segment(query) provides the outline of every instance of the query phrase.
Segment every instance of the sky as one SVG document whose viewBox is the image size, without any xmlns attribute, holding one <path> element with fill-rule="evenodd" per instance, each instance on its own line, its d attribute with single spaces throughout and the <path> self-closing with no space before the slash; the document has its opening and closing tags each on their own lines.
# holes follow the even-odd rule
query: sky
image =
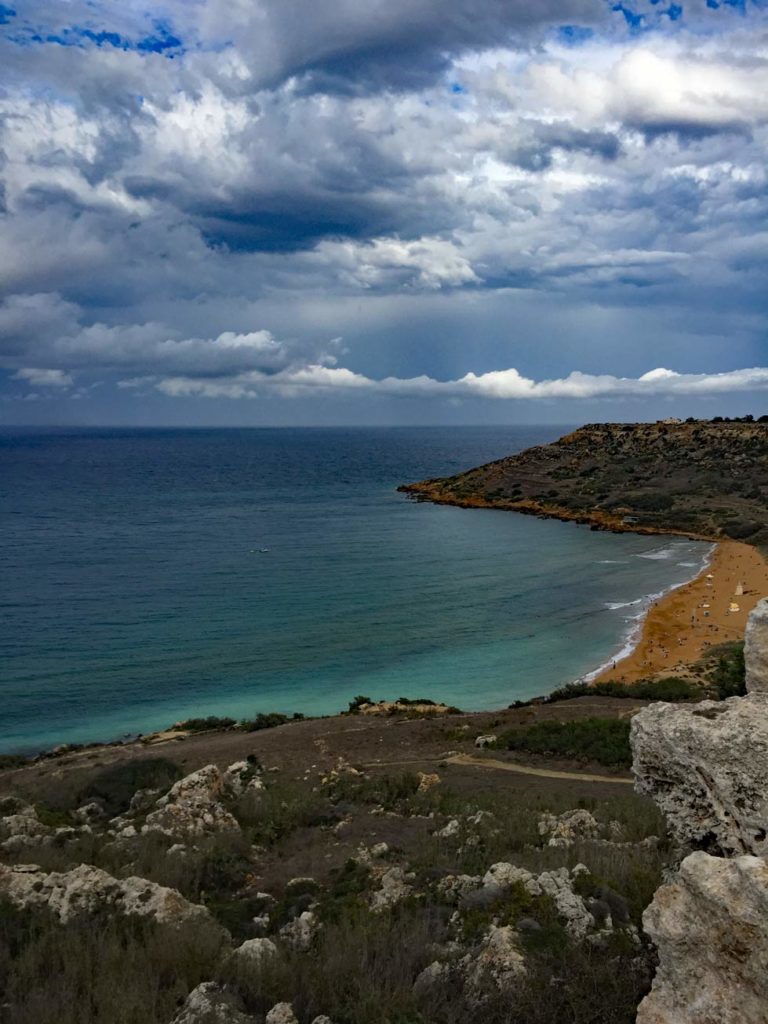
<svg viewBox="0 0 768 1024">
<path fill-rule="evenodd" d="M 0 424 L 189 425 L 559 423 L 768 413 L 768 0 L 168 0 L 164 3 L 104 0 L 8 0 L 0 4 Z"/>
</svg>

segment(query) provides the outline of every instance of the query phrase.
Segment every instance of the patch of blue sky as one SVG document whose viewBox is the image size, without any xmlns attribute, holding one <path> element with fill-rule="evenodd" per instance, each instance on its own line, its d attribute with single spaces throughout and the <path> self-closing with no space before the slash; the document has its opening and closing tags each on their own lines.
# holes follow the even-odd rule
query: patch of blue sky
<svg viewBox="0 0 768 1024">
<path fill-rule="evenodd" d="M 459 82 L 454 81 L 450 85 L 450 93 L 457 95 L 464 95 L 468 94 L 468 89 Z"/>
<path fill-rule="evenodd" d="M 559 41 L 569 46 L 579 46 L 591 40 L 594 36 L 594 31 L 590 28 L 583 26 L 569 24 L 558 26 L 556 31 Z"/>
<path fill-rule="evenodd" d="M 9 24 L 12 19 L 16 17 L 17 13 L 15 9 L 1 3 L 0 4 L 0 25 Z"/>
<path fill-rule="evenodd" d="M 130 38 L 116 31 L 98 30 L 77 25 L 55 32 L 46 32 L 22 27 L 6 37 L 9 41 L 18 45 L 34 45 L 49 44 L 67 47 L 85 48 L 92 45 L 99 48 L 108 47 L 128 51 L 159 54 L 171 58 L 182 55 L 185 51 L 183 41 L 174 34 L 170 25 L 162 21 L 153 21 L 152 31 L 146 35 Z M 0 24 L 8 24 L 10 20 L 3 20 L 0 15 Z M 11 9 L 0 7 L 0 12 Z"/>
</svg>

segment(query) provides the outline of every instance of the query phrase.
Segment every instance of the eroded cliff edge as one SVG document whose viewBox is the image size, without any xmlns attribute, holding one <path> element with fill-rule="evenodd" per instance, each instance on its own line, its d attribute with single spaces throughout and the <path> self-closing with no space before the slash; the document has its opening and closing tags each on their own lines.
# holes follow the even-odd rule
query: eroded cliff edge
<svg viewBox="0 0 768 1024">
<path fill-rule="evenodd" d="M 631 738 L 637 791 L 650 795 L 664 812 L 682 859 L 677 870 L 658 891 L 643 916 L 644 929 L 658 947 L 659 965 L 651 991 L 639 1006 L 637 1024 L 764 1024 L 768 1017 L 768 599 L 762 600 L 752 614 L 746 634 L 747 695 L 720 702 L 708 701 L 689 706 L 652 704 L 633 718 Z"/>
</svg>

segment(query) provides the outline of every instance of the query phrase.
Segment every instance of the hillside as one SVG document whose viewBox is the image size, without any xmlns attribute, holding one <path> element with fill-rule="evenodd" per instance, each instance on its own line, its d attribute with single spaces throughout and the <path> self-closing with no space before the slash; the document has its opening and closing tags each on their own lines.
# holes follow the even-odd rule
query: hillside
<svg viewBox="0 0 768 1024">
<path fill-rule="evenodd" d="M 466 507 L 491 507 L 591 524 L 592 528 L 645 533 L 670 532 L 708 539 L 738 538 L 760 547 L 768 543 L 768 424 L 763 422 L 723 421 L 662 421 L 653 423 L 587 425 L 549 445 L 539 446 L 450 477 L 426 480 L 399 488 L 417 499 Z"/>
</svg>

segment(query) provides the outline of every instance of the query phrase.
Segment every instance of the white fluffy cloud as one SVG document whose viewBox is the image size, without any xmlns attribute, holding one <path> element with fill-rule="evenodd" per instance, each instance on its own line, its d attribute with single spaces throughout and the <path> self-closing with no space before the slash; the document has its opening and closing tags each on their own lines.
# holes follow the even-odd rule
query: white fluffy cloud
<svg viewBox="0 0 768 1024">
<path fill-rule="evenodd" d="M 713 374 L 685 374 L 662 368 L 651 370 L 637 378 L 625 378 L 608 375 L 592 375 L 575 371 L 563 379 L 536 381 L 525 377 L 514 368 L 477 375 L 471 372 L 456 380 L 442 381 L 426 376 L 407 379 L 391 378 L 375 380 L 344 368 L 316 365 L 284 370 L 272 376 L 251 372 L 213 381 L 182 376 L 145 381 L 165 394 L 175 397 L 200 396 L 210 398 L 257 398 L 270 388 L 289 396 L 298 396 L 305 392 L 366 391 L 409 397 L 483 397 L 508 400 L 563 399 L 611 399 L 625 397 L 653 397 L 675 395 L 696 395 L 701 396 L 768 389 L 768 368 L 756 368 Z"/>
<path fill-rule="evenodd" d="M 246 397 L 270 387 L 275 394 L 339 393 L 536 398 L 709 394 L 746 387 L 734 369 L 763 362 L 767 223 L 768 67 L 764 51 L 768 11 L 748 3 L 743 14 L 694 0 L 677 22 L 650 0 L 628 0 L 629 19 L 602 0 L 418 1 L 341 5 L 170 0 L 153 14 L 143 5 L 43 1 L 0 28 L 6 87 L 0 102 L 0 359 L 14 395 L 22 384 L 56 393 L 80 382 L 152 381 L 152 389 L 170 396 Z M 638 376 L 639 370 L 664 360 L 679 368 L 679 376 Z M 124 402 L 140 401 L 142 385 L 122 389 Z"/>
</svg>

